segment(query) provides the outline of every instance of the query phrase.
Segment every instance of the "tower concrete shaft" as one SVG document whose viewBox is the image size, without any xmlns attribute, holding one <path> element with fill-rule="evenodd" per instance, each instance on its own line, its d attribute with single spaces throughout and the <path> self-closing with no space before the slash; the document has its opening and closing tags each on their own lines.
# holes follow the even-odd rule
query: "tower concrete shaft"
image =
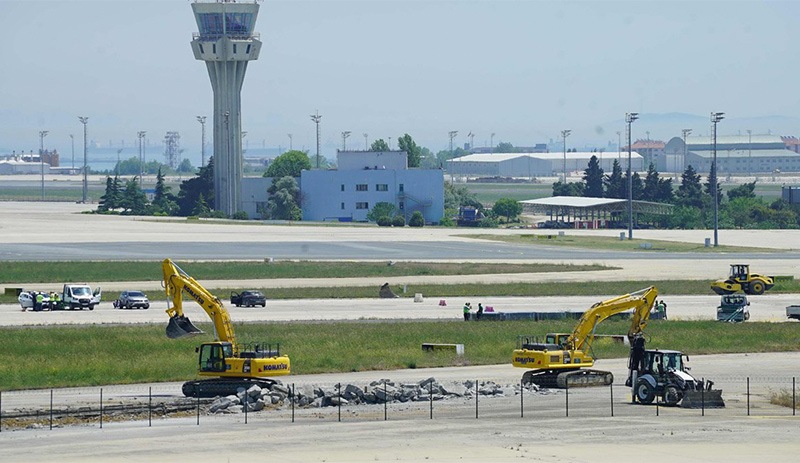
<svg viewBox="0 0 800 463">
<path fill-rule="evenodd" d="M 213 137 L 215 208 L 229 216 L 241 209 L 241 183 L 243 162 L 241 128 L 241 91 L 248 61 L 257 59 L 261 48 L 258 34 L 253 32 L 259 8 L 258 3 L 237 3 L 229 1 L 197 2 L 191 3 L 199 31 L 193 35 L 192 46 L 195 58 L 206 62 L 214 96 L 214 109 L 213 113 L 214 127 Z"/>
</svg>

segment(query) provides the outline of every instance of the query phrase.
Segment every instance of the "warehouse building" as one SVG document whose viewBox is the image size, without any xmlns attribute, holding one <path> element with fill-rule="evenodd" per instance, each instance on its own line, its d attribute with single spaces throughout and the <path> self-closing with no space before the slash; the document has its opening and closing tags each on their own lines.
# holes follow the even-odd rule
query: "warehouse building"
<svg viewBox="0 0 800 463">
<path fill-rule="evenodd" d="M 516 153 L 472 154 L 446 161 L 447 172 L 454 177 L 490 177 L 494 176 L 507 177 L 550 177 L 563 175 L 565 161 L 565 153 Z M 611 172 L 614 160 L 618 160 L 624 172 L 627 168 L 627 153 L 581 152 L 566 152 L 566 170 L 568 176 L 582 176 L 592 156 L 597 156 L 601 168 L 606 172 Z M 631 155 L 631 164 L 633 171 L 643 171 L 645 167 L 641 156 L 634 151 Z"/>
<path fill-rule="evenodd" d="M 716 149 L 717 169 L 720 177 L 727 175 L 784 172 L 800 172 L 800 154 L 788 148 L 787 142 L 779 135 L 749 135 L 717 136 Z M 713 146 L 711 138 L 707 136 L 700 137 L 687 137 L 685 145 L 682 137 L 674 137 L 666 144 L 663 156 L 659 157 L 656 165 L 658 172 L 683 172 L 690 164 L 697 173 L 709 173 L 713 160 Z"/>
</svg>

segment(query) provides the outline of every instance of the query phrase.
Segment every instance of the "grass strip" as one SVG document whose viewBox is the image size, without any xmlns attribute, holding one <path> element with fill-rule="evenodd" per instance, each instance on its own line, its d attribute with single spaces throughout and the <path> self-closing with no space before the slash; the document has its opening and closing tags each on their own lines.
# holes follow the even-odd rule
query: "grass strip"
<svg viewBox="0 0 800 463">
<path fill-rule="evenodd" d="M 551 233 L 508 235 L 485 234 L 477 235 L 456 235 L 462 237 L 506 242 L 516 244 L 530 244 L 597 249 L 648 253 L 719 253 L 724 252 L 728 253 L 747 252 L 781 252 L 781 250 L 768 248 L 744 247 L 721 245 L 717 247 L 705 247 L 703 243 L 693 243 L 643 239 L 621 240 L 617 237 L 593 236 L 578 236 L 570 234 L 570 230 L 566 230 L 563 236 L 558 235 L 558 229 Z"/>
<path fill-rule="evenodd" d="M 175 262 L 185 271 L 200 281 L 214 279 L 232 280 L 241 279 L 264 279 L 377 277 L 495 274 L 500 273 L 537 273 L 605 270 L 614 268 L 596 264 L 585 265 L 563 264 L 511 264 L 469 263 L 395 262 L 388 266 L 386 262 L 297 261 L 275 261 L 271 262 L 243 261 L 224 262 Z M 43 264 L 33 264 L 29 262 L 4 262 L 0 269 L 0 284 L 17 282 L 34 283 L 61 283 L 73 281 L 85 282 L 98 281 L 158 281 L 162 276 L 161 262 L 112 262 L 96 261 L 92 262 L 50 262 Z"/>
<path fill-rule="evenodd" d="M 282 351 L 291 357 L 293 374 L 303 374 L 509 363 L 519 334 L 543 336 L 547 332 L 570 332 L 576 323 L 572 320 L 539 322 L 521 321 L 490 322 L 436 321 L 391 322 L 369 321 L 322 323 L 235 323 L 238 342 L 263 342 L 280 343 Z M 0 355 L 4 370 L 0 378 L 0 390 L 177 381 L 194 378 L 196 362 L 195 345 L 212 339 L 212 325 L 199 323 L 205 334 L 189 339 L 170 340 L 165 337 L 163 325 L 109 326 L 55 326 L 36 328 L 1 328 L 0 332 L 5 346 Z M 709 321 L 653 321 L 648 326 L 649 348 L 678 349 L 692 355 L 749 352 L 799 351 L 800 345 L 795 323 L 771 323 L 753 322 L 734 324 Z M 628 353 L 628 347 L 603 338 L 595 342 L 593 351 L 597 358 L 625 358 Z M 432 356 L 420 350 L 423 342 L 460 343 L 465 344 L 465 356 L 459 357 L 440 353 Z M 597 334 L 622 334 L 627 333 L 629 321 L 609 320 L 597 327 Z"/>
</svg>

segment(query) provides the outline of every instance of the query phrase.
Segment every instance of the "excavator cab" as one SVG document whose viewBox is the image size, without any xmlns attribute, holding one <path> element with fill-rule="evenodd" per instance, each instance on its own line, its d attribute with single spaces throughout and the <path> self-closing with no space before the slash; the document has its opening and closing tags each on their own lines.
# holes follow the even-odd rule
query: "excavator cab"
<svg viewBox="0 0 800 463">
<path fill-rule="evenodd" d="M 233 349 L 231 343 L 205 343 L 198 348 L 199 354 L 199 371 L 204 372 L 224 372 L 229 368 L 224 359 L 233 357 Z"/>
</svg>

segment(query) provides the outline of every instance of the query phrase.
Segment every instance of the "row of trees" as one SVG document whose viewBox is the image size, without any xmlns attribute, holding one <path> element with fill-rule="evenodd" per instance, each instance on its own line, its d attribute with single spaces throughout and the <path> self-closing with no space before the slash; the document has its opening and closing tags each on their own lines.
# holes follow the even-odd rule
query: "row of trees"
<svg viewBox="0 0 800 463">
<path fill-rule="evenodd" d="M 713 227 L 714 189 L 716 184 L 719 227 L 724 228 L 796 228 L 800 225 L 800 208 L 779 199 L 770 203 L 755 195 L 755 181 L 730 189 L 724 194 L 713 167 L 706 180 L 689 165 L 681 175 L 680 184 L 675 188 L 671 178 L 662 178 L 651 162 L 644 180 L 636 171 L 631 175 L 632 199 L 675 205 L 673 215 L 666 217 L 644 217 L 644 219 L 664 227 L 697 229 Z M 611 174 L 605 174 L 596 156 L 591 156 L 581 182 L 564 184 L 560 181 L 553 184 L 553 196 L 576 196 L 626 199 L 628 195 L 628 176 L 622 170 L 618 161 L 614 160 Z"/>
</svg>

